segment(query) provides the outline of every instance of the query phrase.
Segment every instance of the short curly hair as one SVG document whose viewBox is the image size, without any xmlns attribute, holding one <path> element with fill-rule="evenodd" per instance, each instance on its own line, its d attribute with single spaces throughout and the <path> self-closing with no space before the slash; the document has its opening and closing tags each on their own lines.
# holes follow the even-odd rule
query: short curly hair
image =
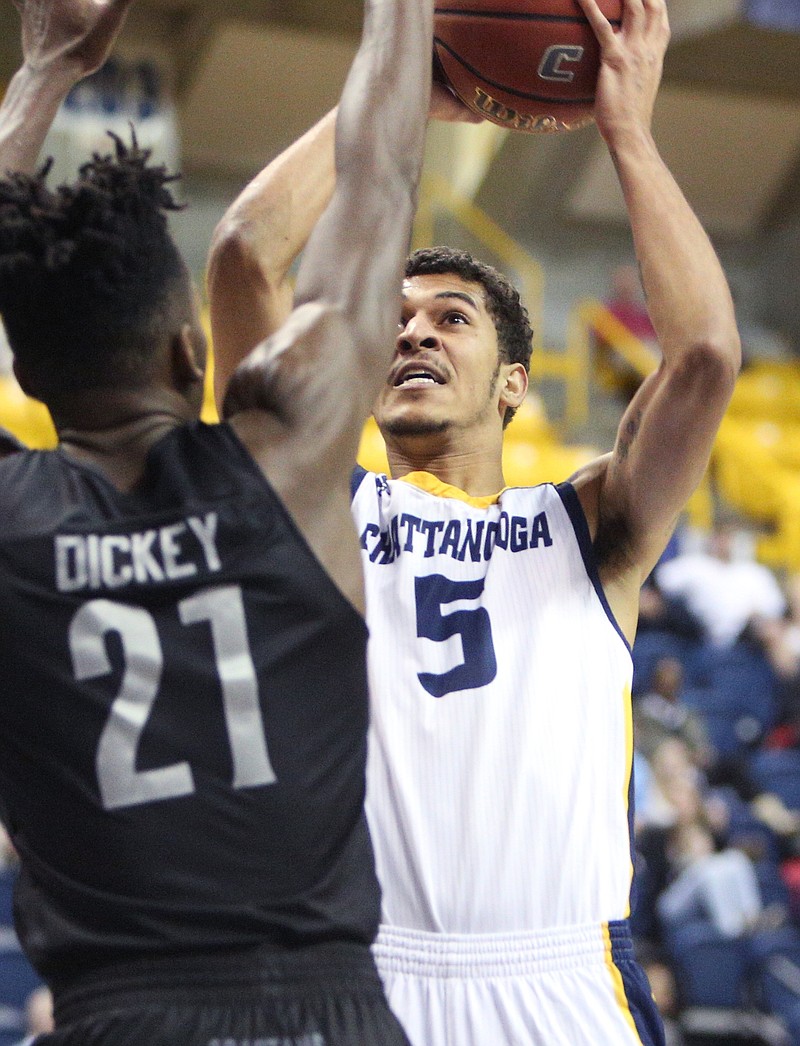
<svg viewBox="0 0 800 1046">
<path fill-rule="evenodd" d="M 47 398 L 86 388 L 135 387 L 147 381 L 155 347 L 170 325 L 191 306 L 191 280 L 168 230 L 167 211 L 179 209 L 167 184 L 176 179 L 162 167 L 149 165 L 150 152 L 139 148 L 134 135 L 130 147 L 113 135 L 113 154 L 94 157 L 82 167 L 75 183 L 50 190 L 47 186 L 50 161 L 35 175 L 9 174 L 0 184 L 0 311 L 12 350 L 37 393 Z"/>
<path fill-rule="evenodd" d="M 444 246 L 418 249 L 407 258 L 405 278 L 425 275 L 454 274 L 466 281 L 480 285 L 484 291 L 487 309 L 495 325 L 501 357 L 505 363 L 521 363 L 529 374 L 533 334 L 527 310 L 522 302 L 518 291 L 505 276 L 493 267 L 478 260 L 466 251 Z M 507 409 L 504 421 L 504 428 L 511 420 L 517 410 Z"/>
</svg>

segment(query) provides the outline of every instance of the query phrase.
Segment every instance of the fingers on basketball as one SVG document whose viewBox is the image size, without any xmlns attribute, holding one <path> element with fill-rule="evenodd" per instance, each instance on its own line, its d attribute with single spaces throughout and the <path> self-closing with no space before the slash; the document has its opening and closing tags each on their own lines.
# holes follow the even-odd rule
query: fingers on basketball
<svg viewBox="0 0 800 1046">
<path fill-rule="evenodd" d="M 511 130 L 532 133 L 571 131 L 592 121 L 602 41 L 622 26 L 624 0 L 436 0 L 434 36 L 435 56 L 444 77 L 464 103 L 481 117 Z"/>
</svg>

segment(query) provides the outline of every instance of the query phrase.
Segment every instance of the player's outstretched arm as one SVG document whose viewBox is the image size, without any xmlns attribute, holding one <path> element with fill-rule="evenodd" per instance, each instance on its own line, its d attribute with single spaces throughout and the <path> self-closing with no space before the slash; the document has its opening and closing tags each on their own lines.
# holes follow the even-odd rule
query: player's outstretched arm
<svg viewBox="0 0 800 1046">
<path fill-rule="evenodd" d="M 214 233 L 209 255 L 207 282 L 215 360 L 215 393 L 220 405 L 232 373 L 254 345 L 275 333 L 290 315 L 293 301 L 292 265 L 305 247 L 311 233 L 331 199 L 335 185 L 334 143 L 336 110 L 332 111 L 275 159 L 244 190 L 227 211 Z M 465 107 L 445 86 L 433 83 L 429 118 L 449 122 L 480 122 L 480 118 Z"/>
<path fill-rule="evenodd" d="M 622 419 L 614 452 L 600 473 L 594 513 L 588 496 L 590 522 L 600 526 L 600 546 L 617 564 L 636 575 L 637 589 L 663 550 L 683 506 L 701 479 L 740 367 L 740 345 L 729 287 L 711 242 L 659 154 L 651 132 L 651 119 L 670 33 L 665 0 L 625 0 L 622 29 L 616 34 L 594 0 L 578 0 L 600 39 L 602 58 L 595 111 L 598 128 L 610 151 L 626 201 L 648 306 L 664 357 L 659 369 L 642 384 Z"/>
<path fill-rule="evenodd" d="M 311 418 L 323 427 L 328 419 L 355 451 L 358 425 L 367 415 L 392 357 L 405 257 L 408 247 L 422 161 L 431 79 L 432 0 L 366 0 L 364 36 L 345 85 L 336 120 L 335 189 L 330 203 L 313 231 L 298 274 L 293 311 L 287 324 L 272 339 L 256 348 L 234 374 L 224 404 L 225 415 L 251 408 L 273 413 L 289 431 L 296 426 L 305 432 Z M 329 442 L 316 427 L 323 449 Z"/>
<path fill-rule="evenodd" d="M 333 110 L 274 160 L 244 190 L 227 211 L 215 231 L 210 248 L 206 279 L 210 312 L 215 365 L 214 369 L 215 393 L 221 406 L 231 375 L 253 347 L 276 332 L 292 312 L 294 286 L 290 275 L 292 267 L 332 197 L 335 184 L 334 140 L 337 109 Z"/>
<path fill-rule="evenodd" d="M 360 555 L 350 516 L 349 479 L 363 425 L 388 370 L 394 349 L 402 281 L 421 169 L 430 92 L 433 0 L 366 0 L 363 40 L 346 82 L 336 120 L 335 189 L 330 203 L 312 233 L 298 273 L 293 311 L 280 331 L 252 351 L 232 376 L 222 411 L 255 458 L 330 576 L 354 603 L 361 603 Z"/>
<path fill-rule="evenodd" d="M 0 178 L 10 171 L 32 174 L 47 133 L 63 100 L 76 83 L 99 68 L 111 51 L 133 0 L 12 0 L 20 13 L 24 62 L 10 83 L 0 110 Z"/>
</svg>

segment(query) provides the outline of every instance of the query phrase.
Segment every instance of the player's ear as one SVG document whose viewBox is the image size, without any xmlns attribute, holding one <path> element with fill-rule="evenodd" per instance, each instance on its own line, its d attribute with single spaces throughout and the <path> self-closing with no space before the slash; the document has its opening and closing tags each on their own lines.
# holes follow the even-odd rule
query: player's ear
<svg viewBox="0 0 800 1046">
<path fill-rule="evenodd" d="M 516 409 L 521 405 L 528 391 L 528 375 L 522 363 L 506 364 L 501 369 L 501 376 L 502 386 L 500 390 L 500 407 L 505 408 Z"/>
<path fill-rule="evenodd" d="M 202 385 L 204 381 L 206 354 L 204 340 L 192 324 L 184 323 L 179 332 L 173 339 L 171 357 L 173 380 L 176 388 L 183 391 L 194 385 Z"/>
</svg>

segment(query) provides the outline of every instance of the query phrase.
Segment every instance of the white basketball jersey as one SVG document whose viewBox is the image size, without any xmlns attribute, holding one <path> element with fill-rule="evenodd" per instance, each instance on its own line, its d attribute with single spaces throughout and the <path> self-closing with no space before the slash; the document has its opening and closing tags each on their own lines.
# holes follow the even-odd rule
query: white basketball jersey
<svg viewBox="0 0 800 1046">
<path fill-rule="evenodd" d="M 367 472 L 357 480 L 353 510 L 362 541 L 370 632 L 369 667 L 372 700 L 367 809 L 383 888 L 383 923 L 415 930 L 455 934 L 522 932 L 626 919 L 632 877 L 630 803 L 632 752 L 630 651 L 604 598 L 595 567 L 588 529 L 577 495 L 570 485 L 507 489 L 496 498 L 474 499 L 422 472 L 394 481 Z"/>
</svg>

